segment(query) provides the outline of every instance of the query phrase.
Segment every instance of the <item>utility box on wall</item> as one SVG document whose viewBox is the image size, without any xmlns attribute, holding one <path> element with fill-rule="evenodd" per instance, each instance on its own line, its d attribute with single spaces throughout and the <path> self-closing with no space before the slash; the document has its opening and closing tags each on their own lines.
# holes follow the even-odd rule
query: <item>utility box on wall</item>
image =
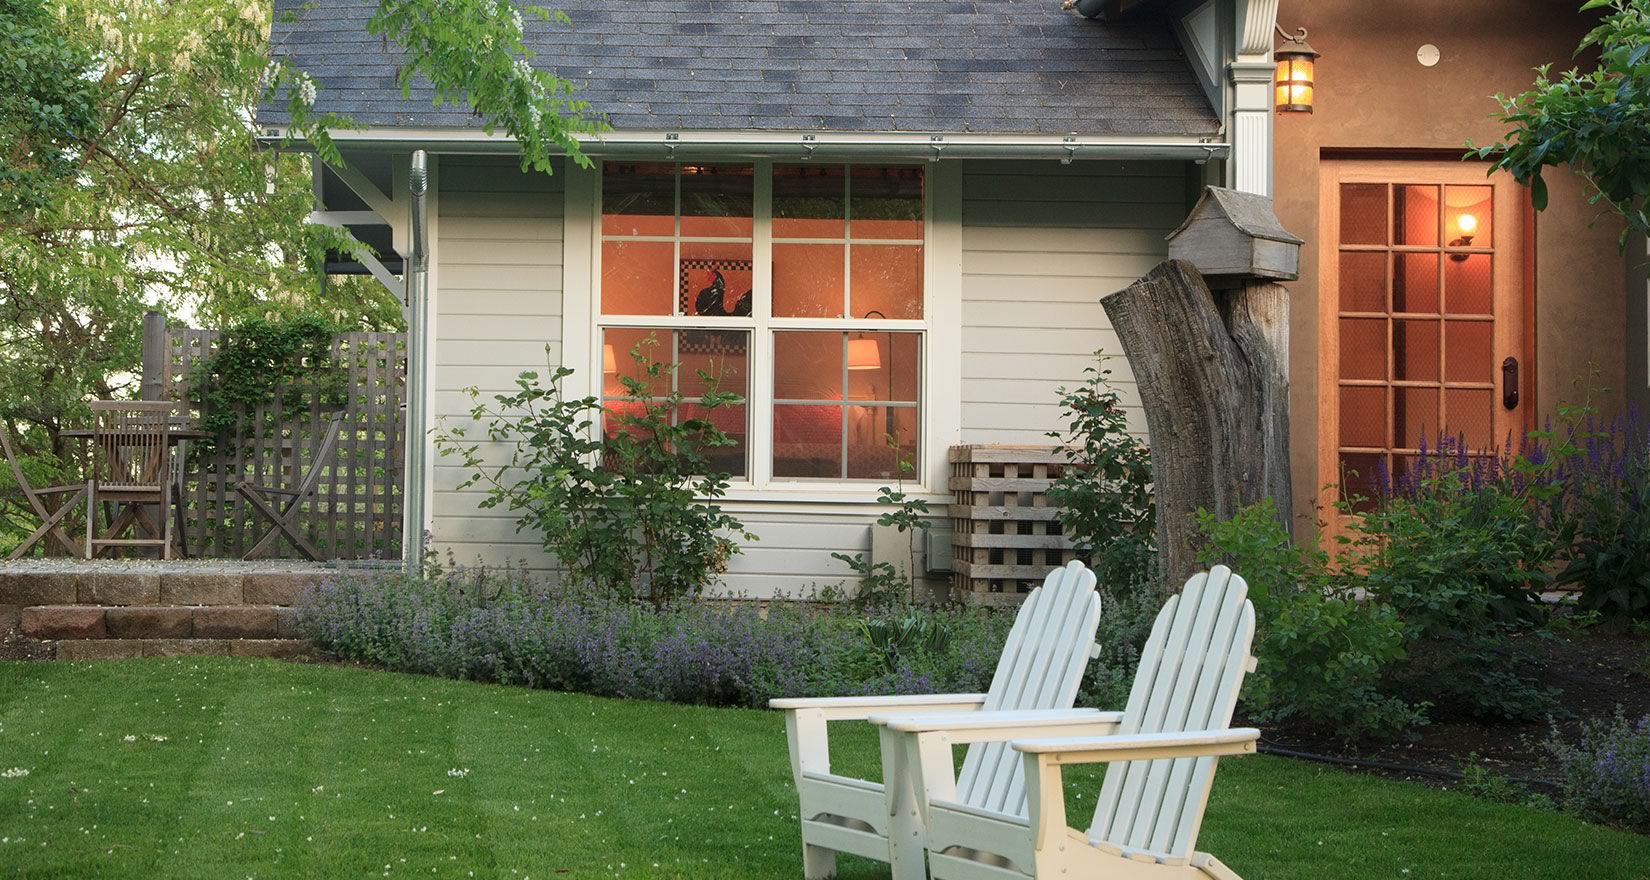
<svg viewBox="0 0 1650 880">
<path fill-rule="evenodd" d="M 1303 240 L 1285 230 L 1274 212 L 1272 200 L 1268 197 L 1209 185 L 1181 226 L 1167 237 L 1169 258 L 1192 263 L 1212 287 L 1235 287 L 1248 280 L 1296 280 L 1299 276 L 1299 253 Z"/>
<path fill-rule="evenodd" d="M 874 524 L 870 526 L 871 538 L 871 551 L 870 558 L 872 565 L 887 564 L 891 565 L 899 577 L 910 582 L 916 575 L 911 535 L 893 526 Z"/>
</svg>

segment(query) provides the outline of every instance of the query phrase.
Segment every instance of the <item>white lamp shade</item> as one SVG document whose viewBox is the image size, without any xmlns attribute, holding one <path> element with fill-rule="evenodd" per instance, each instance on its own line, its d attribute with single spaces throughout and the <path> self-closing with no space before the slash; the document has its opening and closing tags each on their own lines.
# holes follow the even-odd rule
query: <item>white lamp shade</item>
<svg viewBox="0 0 1650 880">
<path fill-rule="evenodd" d="M 881 368 L 880 348 L 876 339 L 853 339 L 848 341 L 847 353 L 848 361 L 847 370 L 872 370 Z"/>
<path fill-rule="evenodd" d="M 603 349 L 603 373 L 609 375 L 616 374 L 618 371 L 616 359 L 616 354 L 613 345 L 609 344 L 604 344 Z"/>
</svg>

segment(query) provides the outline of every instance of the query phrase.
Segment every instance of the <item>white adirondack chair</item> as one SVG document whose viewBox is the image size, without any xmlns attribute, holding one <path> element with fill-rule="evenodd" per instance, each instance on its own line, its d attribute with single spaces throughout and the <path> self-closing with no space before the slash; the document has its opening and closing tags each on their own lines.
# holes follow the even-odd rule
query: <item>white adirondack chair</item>
<svg viewBox="0 0 1650 880">
<path fill-rule="evenodd" d="M 1255 617 L 1245 581 L 1223 566 L 1195 576 L 1159 611 L 1124 712 L 1106 714 L 1114 729 L 1100 736 L 1076 735 L 1049 725 L 1000 719 L 995 733 L 1013 732 L 1012 748 L 1023 759 L 1029 816 L 972 801 L 952 778 L 950 747 L 976 734 L 979 718 L 929 715 L 885 720 L 888 736 L 901 738 L 914 791 L 922 793 L 931 872 L 935 880 L 1004 880 L 1011 878 L 1106 878 L 1114 880 L 1239 880 L 1238 876 L 1212 856 L 1194 850 L 1218 756 L 1254 753 L 1259 730 L 1229 727 L 1243 676 L 1255 667 L 1250 652 Z M 1093 821 L 1087 835 L 1067 827 L 1061 767 L 1065 764 L 1108 763 Z"/>
<path fill-rule="evenodd" d="M 927 712 L 990 715 L 1006 710 L 1019 717 L 1033 717 L 1073 734 L 1104 732 L 1095 710 L 1071 710 L 1088 660 L 1095 656 L 1094 638 L 1100 612 L 1095 576 L 1078 561 L 1054 571 L 1025 599 L 1007 639 L 987 694 L 777 699 L 769 705 L 785 711 L 791 763 L 800 801 L 805 876 L 810 880 L 834 876 L 838 851 L 890 862 L 895 878 L 925 878 L 923 818 L 896 739 L 883 739 L 884 784 L 833 774 L 830 770 L 827 724 L 832 721 L 869 720 L 879 714 L 904 716 Z M 1021 757 L 999 740 L 970 747 L 956 788 L 963 799 L 1026 815 Z"/>
</svg>

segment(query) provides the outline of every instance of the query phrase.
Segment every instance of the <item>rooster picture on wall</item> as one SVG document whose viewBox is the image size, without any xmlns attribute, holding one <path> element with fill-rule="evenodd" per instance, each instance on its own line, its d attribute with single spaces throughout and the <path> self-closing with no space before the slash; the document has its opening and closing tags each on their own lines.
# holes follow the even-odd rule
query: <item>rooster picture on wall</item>
<svg viewBox="0 0 1650 880">
<path fill-rule="evenodd" d="M 698 292 L 694 302 L 694 314 L 701 316 L 750 316 L 752 307 L 752 291 L 748 290 L 739 296 L 730 312 L 726 305 L 727 282 L 721 270 L 712 269 L 709 285 Z"/>
</svg>

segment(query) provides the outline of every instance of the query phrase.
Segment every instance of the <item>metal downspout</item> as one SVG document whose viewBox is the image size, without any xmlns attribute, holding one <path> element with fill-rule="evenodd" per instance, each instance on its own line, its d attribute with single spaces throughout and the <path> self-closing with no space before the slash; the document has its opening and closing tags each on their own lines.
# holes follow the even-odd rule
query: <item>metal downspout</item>
<svg viewBox="0 0 1650 880">
<path fill-rule="evenodd" d="M 411 576 L 420 573 L 426 547 L 426 506 L 428 419 L 428 286 L 427 282 L 428 250 L 426 217 L 427 157 L 424 149 L 412 152 L 409 178 L 410 202 L 411 253 L 405 274 L 408 309 L 408 380 L 405 483 L 403 490 L 405 517 L 403 536 L 406 570 Z"/>
</svg>

